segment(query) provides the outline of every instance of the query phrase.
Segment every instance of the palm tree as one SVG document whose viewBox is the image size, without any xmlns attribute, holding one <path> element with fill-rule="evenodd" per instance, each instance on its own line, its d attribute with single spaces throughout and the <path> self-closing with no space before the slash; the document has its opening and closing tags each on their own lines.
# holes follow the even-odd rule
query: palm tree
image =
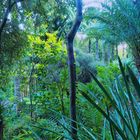
<svg viewBox="0 0 140 140">
<path fill-rule="evenodd" d="M 136 66 L 140 74 L 140 39 L 139 41 L 140 35 L 140 19 L 139 21 L 140 13 L 140 2 L 137 0 L 134 1 L 130 0 L 110 0 L 112 1 L 106 4 L 102 4 L 103 8 L 103 10 L 102 11 L 97 13 L 97 11 L 94 15 L 94 12 L 91 17 L 94 18 L 98 19 L 101 23 L 104 23 L 106 29 L 116 38 L 117 38 L 117 42 L 121 42 L 125 41 L 129 46 L 132 51 L 133 55 L 135 60 Z"/>
</svg>

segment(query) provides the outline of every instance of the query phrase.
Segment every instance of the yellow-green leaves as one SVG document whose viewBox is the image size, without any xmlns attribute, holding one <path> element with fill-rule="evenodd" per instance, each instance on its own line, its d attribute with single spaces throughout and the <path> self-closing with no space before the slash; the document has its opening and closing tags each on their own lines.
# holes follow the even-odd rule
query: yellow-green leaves
<svg viewBox="0 0 140 140">
<path fill-rule="evenodd" d="M 40 36 L 28 35 L 28 39 L 30 43 L 35 43 L 33 44 L 39 45 L 44 44 L 44 41 L 40 39 L 42 38 L 38 37 Z"/>
<path fill-rule="evenodd" d="M 45 39 L 41 39 L 41 37 L 39 36 L 32 35 L 28 35 L 28 41 L 30 42 L 31 46 L 31 48 L 35 49 L 39 49 L 37 50 L 42 49 L 40 50 L 44 52 L 41 53 L 49 53 L 53 54 L 54 52 L 54 54 L 59 52 L 61 51 L 65 51 L 66 53 L 66 51 L 62 46 L 62 42 L 61 40 L 57 40 L 57 33 L 46 33 L 44 36 Z"/>
<path fill-rule="evenodd" d="M 36 63 L 36 68 L 39 69 L 43 69 L 44 67 L 45 66 L 49 64 L 47 63 L 51 63 L 55 64 L 59 62 L 57 61 L 62 61 L 64 57 L 66 54 L 66 48 L 62 46 L 62 41 L 57 39 L 57 32 L 53 32 L 55 33 L 46 33 L 42 35 L 36 35 L 32 34 L 28 35 L 29 49 L 28 53 L 27 53 L 29 57 L 31 57 L 34 63 Z"/>
</svg>

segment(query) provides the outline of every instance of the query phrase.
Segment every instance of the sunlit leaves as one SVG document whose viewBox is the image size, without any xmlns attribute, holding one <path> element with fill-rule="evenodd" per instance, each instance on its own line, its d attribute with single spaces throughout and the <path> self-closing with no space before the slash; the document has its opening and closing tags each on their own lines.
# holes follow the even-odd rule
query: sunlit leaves
<svg viewBox="0 0 140 140">
<path fill-rule="evenodd" d="M 46 32 L 44 35 L 36 35 L 32 34 L 28 35 L 28 40 L 29 44 L 28 53 L 27 52 L 28 58 L 29 56 L 31 60 L 35 65 L 35 69 L 39 70 L 38 71 L 38 75 L 43 75 L 47 72 L 46 69 L 52 65 L 54 65 L 54 67 L 57 67 L 59 64 L 64 65 L 66 64 L 66 49 L 64 45 L 63 47 L 62 41 L 57 38 L 57 32 L 51 33 Z"/>
<path fill-rule="evenodd" d="M 31 43 L 38 44 L 39 45 L 44 44 L 44 41 L 41 40 L 39 36 L 35 37 L 31 35 L 29 35 L 28 38 Z"/>
<path fill-rule="evenodd" d="M 47 55 L 49 53 L 53 55 L 53 54 L 58 53 L 62 51 L 66 52 L 65 51 L 65 48 L 62 47 L 62 42 L 61 40 L 57 40 L 57 38 L 56 33 L 46 33 L 43 38 L 45 39 L 41 39 L 41 37 L 39 36 L 32 35 L 28 35 L 28 39 L 30 43 L 31 47 L 37 54 L 39 56 L 46 54 Z"/>
</svg>

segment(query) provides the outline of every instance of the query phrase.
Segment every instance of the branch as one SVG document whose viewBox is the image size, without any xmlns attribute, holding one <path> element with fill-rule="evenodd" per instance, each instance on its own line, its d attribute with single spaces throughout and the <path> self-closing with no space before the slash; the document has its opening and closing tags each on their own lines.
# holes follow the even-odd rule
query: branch
<svg viewBox="0 0 140 140">
<path fill-rule="evenodd" d="M 76 3 L 77 13 L 75 21 L 70 31 L 67 36 L 68 40 L 69 40 L 73 41 L 77 31 L 81 23 L 83 17 L 82 16 L 82 0 L 76 0 Z"/>
<path fill-rule="evenodd" d="M 19 2 L 22 2 L 24 0 L 17 0 L 12 3 L 11 4 L 11 0 L 8 1 L 8 6 L 4 15 L 3 21 L 2 22 L 0 26 L 0 37 L 1 39 L 1 34 L 4 28 L 4 27 L 6 24 L 8 17 L 8 16 L 12 9 L 15 4 Z"/>
</svg>

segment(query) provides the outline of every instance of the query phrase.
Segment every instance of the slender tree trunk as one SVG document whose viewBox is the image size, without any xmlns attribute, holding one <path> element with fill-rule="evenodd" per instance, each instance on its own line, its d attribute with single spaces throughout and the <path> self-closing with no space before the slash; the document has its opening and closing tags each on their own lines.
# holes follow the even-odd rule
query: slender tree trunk
<svg viewBox="0 0 140 140">
<path fill-rule="evenodd" d="M 112 51 L 111 56 L 112 62 L 114 59 L 114 46 L 112 46 Z"/>
<path fill-rule="evenodd" d="M 138 57 L 135 57 L 135 63 L 139 73 L 140 75 L 140 56 L 136 56 Z"/>
<path fill-rule="evenodd" d="M 68 42 L 67 44 L 68 48 L 67 46 L 68 53 L 69 65 L 68 63 L 69 67 L 69 71 L 70 83 L 70 110 L 71 120 L 71 124 L 72 138 L 75 138 L 76 134 L 77 136 L 77 132 L 76 128 L 77 130 L 76 117 L 76 74 L 75 61 L 73 49 L 73 44 Z"/>
<path fill-rule="evenodd" d="M 3 114 L 3 108 L 0 102 L 0 140 L 3 140 L 3 130 L 4 126 L 3 121 L 3 117 L 2 112 Z"/>
<path fill-rule="evenodd" d="M 18 76 L 16 76 L 14 80 L 14 92 L 16 99 L 15 107 L 17 115 L 20 115 L 20 110 L 21 110 L 19 105 L 21 101 L 21 97 L 20 88 L 20 77 Z"/>
<path fill-rule="evenodd" d="M 88 50 L 89 53 L 91 53 L 91 39 L 89 39 Z"/>
<path fill-rule="evenodd" d="M 108 58 L 107 47 L 105 45 L 104 50 L 104 62 L 107 63 L 108 63 Z"/>
<path fill-rule="evenodd" d="M 3 140 L 3 120 L 0 120 L 0 140 Z"/>
<path fill-rule="evenodd" d="M 136 66 L 139 73 L 139 77 L 140 75 L 140 51 L 139 47 L 134 47 L 136 48 L 133 48 L 132 52 L 133 54 Z"/>
<path fill-rule="evenodd" d="M 122 56 L 124 59 L 125 55 L 125 47 L 123 46 L 122 50 L 123 48 L 122 52 Z"/>
<path fill-rule="evenodd" d="M 118 46 L 117 45 L 115 46 L 116 52 L 116 57 L 117 59 L 119 55 L 118 52 Z"/>
<path fill-rule="evenodd" d="M 99 59 L 99 42 L 97 38 L 96 40 L 96 46 L 95 51 L 95 55 L 97 62 Z"/>
<path fill-rule="evenodd" d="M 101 43 L 100 54 L 100 59 L 102 62 L 103 56 L 102 45 Z"/>
<path fill-rule="evenodd" d="M 104 63 L 105 58 L 104 60 L 105 56 L 105 51 L 104 42 L 102 42 L 101 51 L 102 53 L 101 57 L 101 59 Z"/>
<path fill-rule="evenodd" d="M 109 64 L 111 56 L 111 52 L 110 48 L 111 50 L 110 45 L 108 45 L 108 46 L 107 50 L 108 48 L 107 53 L 107 61 Z"/>
<path fill-rule="evenodd" d="M 34 64 L 31 69 L 30 75 L 29 78 L 29 91 L 30 105 L 30 117 L 32 121 L 33 115 L 33 103 L 32 98 L 33 84 L 33 76 L 32 78 L 34 71 Z"/>
<path fill-rule="evenodd" d="M 13 2 L 10 0 L 8 0 L 8 5 L 6 10 L 4 14 L 4 16 L 0 25 L 0 42 L 1 40 L 1 36 L 4 28 L 8 19 L 8 16 L 12 9 L 15 4 L 19 2 L 22 2 L 24 0 L 17 0 Z"/>
<path fill-rule="evenodd" d="M 70 108 L 71 124 L 71 130 L 72 138 L 75 140 L 77 139 L 77 131 L 76 114 L 76 70 L 74 54 L 73 47 L 73 41 L 80 25 L 82 20 L 82 0 L 76 0 L 76 4 L 77 12 L 75 21 L 70 31 L 67 36 L 67 44 L 68 60 L 69 73 L 70 83 Z"/>
</svg>

